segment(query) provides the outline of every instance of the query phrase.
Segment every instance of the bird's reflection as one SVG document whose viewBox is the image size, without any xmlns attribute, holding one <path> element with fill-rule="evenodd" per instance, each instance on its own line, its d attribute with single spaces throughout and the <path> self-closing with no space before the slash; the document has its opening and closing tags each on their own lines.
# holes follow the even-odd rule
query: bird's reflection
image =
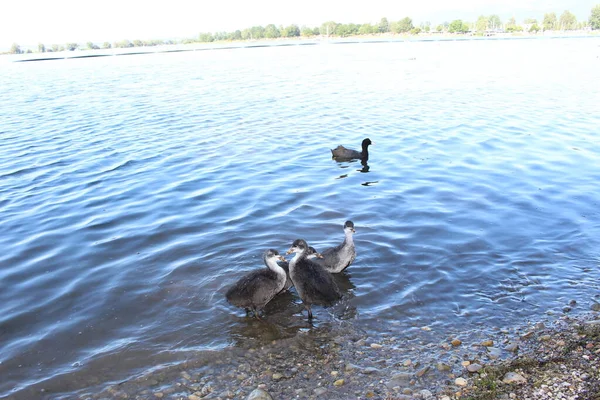
<svg viewBox="0 0 600 400">
<path fill-rule="evenodd" d="M 351 282 L 351 276 L 347 271 L 337 274 L 332 274 L 342 294 L 342 299 L 330 307 L 322 308 L 317 312 L 313 321 L 307 321 L 303 313 L 304 307 L 294 288 L 284 290 L 273 298 L 264 308 L 262 318 L 258 320 L 249 316 L 237 316 L 229 331 L 231 338 L 237 347 L 245 347 L 253 343 L 266 343 L 276 340 L 294 337 L 301 330 L 320 329 L 321 325 L 330 323 L 330 318 L 341 320 L 347 320 L 355 318 L 357 314 L 357 308 L 350 303 L 354 296 L 355 285 Z M 332 317 L 326 317 L 328 313 Z"/>
<path fill-rule="evenodd" d="M 362 168 L 356 171 L 358 171 L 362 173 L 368 173 L 370 169 L 370 168 L 367 162 L 367 161 L 362 160 L 364 161 L 361 161 Z"/>
</svg>

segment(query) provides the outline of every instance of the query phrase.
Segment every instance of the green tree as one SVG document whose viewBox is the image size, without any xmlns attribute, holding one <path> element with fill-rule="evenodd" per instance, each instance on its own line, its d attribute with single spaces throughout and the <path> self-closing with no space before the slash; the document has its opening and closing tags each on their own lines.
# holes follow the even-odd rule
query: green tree
<svg viewBox="0 0 600 400">
<path fill-rule="evenodd" d="M 320 34 L 323 35 L 330 35 L 334 34 L 336 26 L 339 25 L 335 22 L 333 21 L 329 21 L 323 23 L 320 28 Z"/>
<path fill-rule="evenodd" d="M 469 30 L 468 25 L 461 20 L 459 19 L 460 20 L 455 20 L 450 23 L 448 27 L 448 31 L 452 33 L 463 33 L 468 31 Z"/>
<path fill-rule="evenodd" d="M 300 29 L 297 25 L 293 24 L 284 28 L 283 32 L 283 36 L 288 37 L 299 37 L 300 35 Z"/>
<path fill-rule="evenodd" d="M 577 20 L 575 15 L 566 9 L 561 15 L 559 21 L 559 25 L 562 30 L 573 30 L 577 28 Z"/>
<path fill-rule="evenodd" d="M 421 31 L 421 28 L 419 27 L 413 27 L 415 28 L 411 29 L 410 33 L 414 35 L 418 35 Z"/>
<path fill-rule="evenodd" d="M 422 22 L 420 25 L 421 30 L 425 32 L 430 32 L 431 28 L 431 23 L 428 21 L 424 21 L 426 22 Z"/>
<path fill-rule="evenodd" d="M 99 46 L 94 44 L 93 42 L 88 42 L 86 43 L 87 49 L 93 50 L 98 49 L 99 49 Z"/>
<path fill-rule="evenodd" d="M 233 32 L 232 32 L 231 36 L 231 40 L 242 40 L 242 31 L 238 30 L 237 30 Z"/>
<path fill-rule="evenodd" d="M 489 20 L 488 19 L 486 16 L 481 15 L 476 22 L 476 30 L 481 33 L 487 31 L 488 27 Z"/>
<path fill-rule="evenodd" d="M 600 4 L 599 4 L 592 8 L 590 17 L 589 18 L 589 24 L 592 29 L 600 29 Z"/>
<path fill-rule="evenodd" d="M 43 53 L 47 52 L 46 51 L 45 45 L 43 43 L 39 43 L 38 46 L 38 52 Z"/>
<path fill-rule="evenodd" d="M 111 48 L 111 44 L 108 42 L 104 42 L 102 46 L 103 49 L 109 49 Z"/>
<path fill-rule="evenodd" d="M 314 36 L 314 30 L 311 28 L 304 26 L 301 29 L 301 36 L 304 37 L 310 37 Z"/>
<path fill-rule="evenodd" d="M 366 23 L 364 24 L 363 24 L 359 27 L 358 34 L 363 35 L 372 34 L 377 32 L 375 31 L 379 30 L 371 25 L 371 24 Z"/>
<path fill-rule="evenodd" d="M 535 33 L 539 32 L 541 28 L 539 27 L 537 23 L 535 23 L 530 27 L 529 32 Z"/>
<path fill-rule="evenodd" d="M 59 45 L 55 44 L 54 43 L 51 47 L 52 51 L 54 52 L 58 52 L 59 50 Z"/>
<path fill-rule="evenodd" d="M 538 23 L 537 19 L 533 18 L 527 18 L 524 20 L 524 24 L 538 24 Z"/>
<path fill-rule="evenodd" d="M 392 29 L 394 33 L 402 33 L 411 31 L 414 27 L 412 22 L 412 18 L 406 17 L 396 22 L 392 25 Z"/>
<path fill-rule="evenodd" d="M 502 22 L 499 16 L 497 15 L 492 15 L 488 17 L 489 27 L 491 30 L 498 29 L 502 27 Z"/>
<path fill-rule="evenodd" d="M 252 35 L 252 39 L 263 39 L 264 37 L 265 31 L 264 27 L 260 26 L 253 26 L 250 30 Z"/>
<path fill-rule="evenodd" d="M 439 24 L 436 28 L 436 31 L 441 32 L 442 32 L 446 29 L 445 28 L 443 24 Z"/>
<path fill-rule="evenodd" d="M 198 37 L 198 40 L 203 43 L 212 42 L 214 41 L 214 38 L 211 33 L 200 33 Z"/>
<path fill-rule="evenodd" d="M 67 42 L 66 47 L 68 51 L 72 51 L 76 50 L 79 46 L 77 43 L 71 42 L 73 43 L 68 43 Z"/>
<path fill-rule="evenodd" d="M 557 18 L 555 13 L 546 13 L 544 16 L 543 22 L 543 26 L 544 30 L 552 30 L 556 29 L 557 22 Z"/>
<path fill-rule="evenodd" d="M 336 27 L 336 28 L 334 33 L 339 36 L 341 37 L 345 37 L 351 35 L 351 33 L 348 25 L 344 24 L 338 24 Z"/>
<path fill-rule="evenodd" d="M 128 48 L 133 47 L 133 43 L 126 39 L 123 40 L 118 42 L 116 42 L 114 43 L 114 47 L 117 48 Z"/>
<path fill-rule="evenodd" d="M 23 52 L 20 47 L 17 43 L 13 43 L 11 47 L 9 52 L 12 54 L 22 54 Z"/>
<path fill-rule="evenodd" d="M 383 17 L 380 21 L 378 27 L 378 31 L 381 33 L 385 33 L 390 31 L 390 25 L 387 19 L 388 18 Z"/>
<path fill-rule="evenodd" d="M 281 37 L 281 33 L 279 29 L 273 24 L 268 24 L 265 28 L 265 32 L 264 34 L 266 38 L 268 38 L 272 39 Z"/>
</svg>

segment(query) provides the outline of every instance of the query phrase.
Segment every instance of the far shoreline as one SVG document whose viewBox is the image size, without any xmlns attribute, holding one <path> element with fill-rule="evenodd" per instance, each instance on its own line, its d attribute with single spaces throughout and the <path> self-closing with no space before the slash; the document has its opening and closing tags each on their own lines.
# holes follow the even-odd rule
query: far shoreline
<svg viewBox="0 0 600 400">
<path fill-rule="evenodd" d="M 55 52 L 14 54 L 4 53 L 0 54 L 13 58 L 12 62 L 50 61 L 54 60 L 77 59 L 116 56 L 183 52 L 195 51 L 239 49 L 269 47 L 302 46 L 307 46 L 325 44 L 351 44 L 425 42 L 474 41 L 525 40 L 592 38 L 599 38 L 600 34 L 593 31 L 581 31 L 574 33 L 552 32 L 552 34 L 500 33 L 489 36 L 444 33 L 436 34 L 431 33 L 414 35 L 395 34 L 391 33 L 370 35 L 358 35 L 343 37 L 333 36 L 329 37 L 321 36 L 306 38 L 286 38 L 234 41 L 227 40 L 204 43 L 174 44 L 125 48 L 91 49 Z"/>
</svg>

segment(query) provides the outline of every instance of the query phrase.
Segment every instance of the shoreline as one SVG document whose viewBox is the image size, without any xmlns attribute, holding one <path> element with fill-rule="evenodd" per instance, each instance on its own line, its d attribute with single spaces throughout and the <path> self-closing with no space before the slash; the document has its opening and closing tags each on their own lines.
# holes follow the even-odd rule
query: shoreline
<svg viewBox="0 0 600 400">
<path fill-rule="evenodd" d="M 176 44 L 144 47 L 100 49 L 94 50 L 89 49 L 57 52 L 15 54 L 0 53 L 8 58 L 12 58 L 11 62 L 26 62 L 92 58 L 116 56 L 187 52 L 195 51 L 245 49 L 254 48 L 272 47 L 325 45 L 340 44 L 399 43 L 405 43 L 463 41 L 525 40 L 595 38 L 600 37 L 597 32 L 579 32 L 575 34 L 557 33 L 548 34 L 510 33 L 497 34 L 492 36 L 484 36 L 460 34 L 425 34 L 413 35 L 393 34 L 363 35 L 343 37 L 289 38 L 265 39 L 246 41 L 222 41 L 206 43 Z"/>
<path fill-rule="evenodd" d="M 407 340 L 390 335 L 371 337 L 353 327 L 352 322 L 328 321 L 317 327 L 301 330 L 294 337 L 270 341 L 263 338 L 245 342 L 247 346 L 232 346 L 200 358 L 191 358 L 180 364 L 155 367 L 145 373 L 124 381 L 101 384 L 69 393 L 63 393 L 37 388 L 9 395 L 8 399 L 30 398 L 37 392 L 44 398 L 73 398 L 84 400 L 139 398 L 148 399 L 236 399 L 249 400 L 256 390 L 262 391 L 262 399 L 348 399 L 403 400 L 421 399 L 444 400 L 460 399 L 477 400 L 506 399 L 600 399 L 600 308 L 593 302 L 592 311 L 583 311 L 577 315 L 563 314 L 544 321 L 530 322 L 520 327 L 498 328 L 493 334 L 474 331 L 449 336 L 424 326 L 417 337 Z M 262 321 L 248 320 L 249 324 L 261 325 Z"/>
</svg>

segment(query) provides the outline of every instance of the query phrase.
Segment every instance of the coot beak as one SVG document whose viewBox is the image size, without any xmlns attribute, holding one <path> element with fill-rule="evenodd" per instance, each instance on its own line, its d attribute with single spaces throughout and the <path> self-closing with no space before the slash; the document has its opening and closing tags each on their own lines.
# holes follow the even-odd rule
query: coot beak
<svg viewBox="0 0 600 400">
<path fill-rule="evenodd" d="M 324 258 L 322 254 L 318 252 L 314 254 L 317 256 L 315 257 L 322 259 Z"/>
<path fill-rule="evenodd" d="M 285 253 L 288 255 L 293 253 L 293 248 L 291 248 Z"/>
<path fill-rule="evenodd" d="M 285 257 L 281 255 L 279 255 L 278 258 L 280 261 L 286 261 Z"/>
</svg>

